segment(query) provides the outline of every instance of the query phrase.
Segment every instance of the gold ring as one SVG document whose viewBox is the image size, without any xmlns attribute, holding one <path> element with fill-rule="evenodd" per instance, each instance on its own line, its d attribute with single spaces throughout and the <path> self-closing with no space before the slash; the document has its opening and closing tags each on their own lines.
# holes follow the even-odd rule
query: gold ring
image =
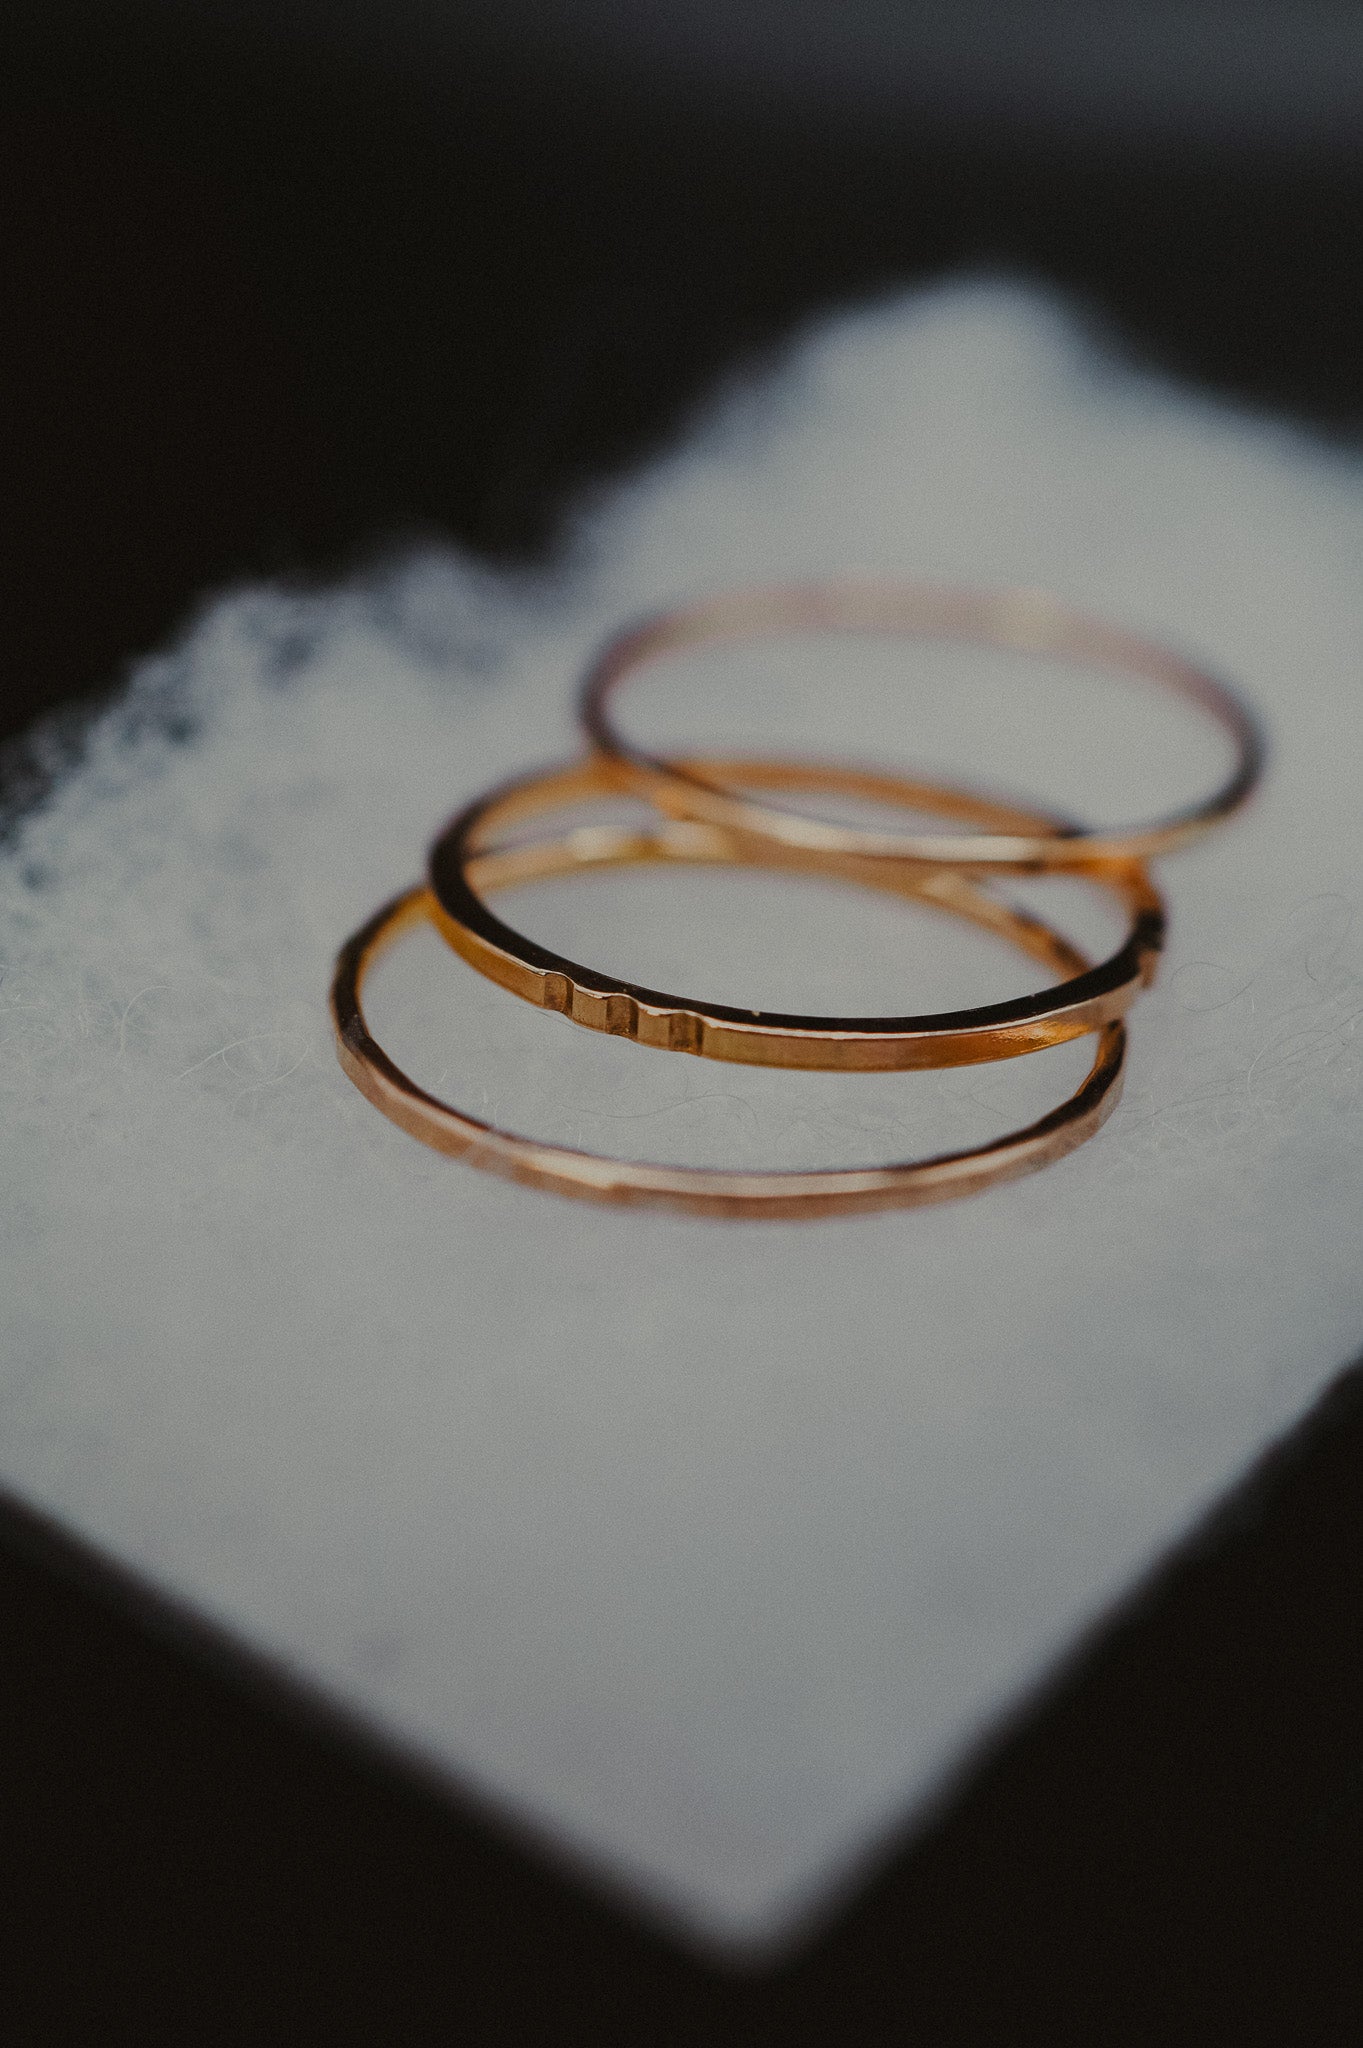
<svg viewBox="0 0 1363 2048">
<path fill-rule="evenodd" d="M 1139 862 L 1088 863 L 1080 876 L 1115 895 L 1130 917 L 1130 932 L 1119 950 L 1095 968 L 1042 924 L 949 871 L 834 854 L 694 824 L 629 837 L 638 858 L 809 870 L 887 889 L 973 920 L 1012 939 L 1067 979 L 1048 989 L 1007 1002 L 936 1015 L 877 1018 L 798 1016 L 693 1001 L 651 990 L 565 959 L 517 932 L 489 909 L 480 892 L 487 842 L 497 828 L 615 791 L 611 765 L 598 756 L 509 783 L 467 805 L 435 842 L 428 867 L 435 921 L 448 942 L 478 970 L 523 999 L 597 1030 L 660 1048 L 739 1063 L 825 1070 L 899 1071 L 973 1064 L 1017 1056 L 1086 1034 L 1122 1016 L 1154 975 L 1166 925 L 1162 901 Z M 1036 833 L 1055 821 L 975 797 L 868 771 L 815 764 L 705 759 L 688 766 L 750 784 L 855 795 L 989 824 L 1025 822 Z M 593 864 L 593 848 L 619 845 L 619 833 L 586 826 L 557 844 L 576 849 L 574 865 Z M 517 852 L 494 857 L 515 863 Z"/>
<path fill-rule="evenodd" d="M 595 747 L 614 765 L 617 787 L 641 794 L 667 812 L 809 850 L 980 869 L 1041 871 L 1115 859 L 1148 859 L 1198 837 L 1244 804 L 1259 780 L 1265 756 L 1265 741 L 1252 711 L 1228 686 L 1157 643 L 1083 614 L 1045 592 L 1027 589 L 980 591 L 933 584 L 848 578 L 839 581 L 739 590 L 679 608 L 636 625 L 612 640 L 590 668 L 582 688 L 580 717 Z M 696 645 L 810 631 L 902 635 L 934 640 L 957 640 L 1095 665 L 1162 685 L 1207 713 L 1231 738 L 1237 754 L 1228 778 L 1204 801 L 1149 825 L 1109 833 L 1066 827 L 1060 833 L 1005 829 L 981 835 L 926 836 L 830 825 L 737 794 L 690 763 L 660 759 L 623 738 L 611 719 L 611 697 L 629 673 L 663 656 Z"/>
<path fill-rule="evenodd" d="M 469 1116 L 427 1093 L 400 1070 L 370 1035 L 361 1004 L 367 972 L 391 942 L 435 910 L 430 892 L 420 885 L 388 903 L 349 940 L 337 958 L 330 1000 L 340 1063 L 359 1090 L 394 1123 L 432 1148 L 515 1182 L 606 1204 L 649 1207 L 714 1217 L 794 1220 L 929 1204 L 975 1193 L 1039 1169 L 1078 1147 L 1104 1123 L 1120 1097 L 1126 1051 L 1125 1026 L 1113 1022 L 1102 1029 L 1091 1069 L 1075 1094 L 1055 1110 L 1012 1135 L 967 1151 L 879 1167 L 805 1171 L 722 1171 L 624 1162 L 532 1140 Z M 541 874 L 653 857 L 640 849 L 640 835 L 620 832 L 613 853 L 603 833 L 589 852 L 561 841 L 515 851 L 499 878 L 525 882 Z M 1041 927 L 1017 914 L 1027 928 L 1018 941 L 1034 952 Z M 1069 956 L 1074 950 L 1052 933 L 1057 953 Z M 664 857 L 690 858 L 686 851 Z"/>
</svg>

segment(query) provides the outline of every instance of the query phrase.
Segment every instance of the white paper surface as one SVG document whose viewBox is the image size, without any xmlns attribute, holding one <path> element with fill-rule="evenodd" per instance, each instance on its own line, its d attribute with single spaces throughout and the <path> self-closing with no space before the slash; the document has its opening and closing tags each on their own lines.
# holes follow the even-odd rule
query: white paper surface
<svg viewBox="0 0 1363 2048">
<path fill-rule="evenodd" d="M 568 566 L 538 581 L 499 581 L 441 555 L 320 599 L 257 591 L 225 599 L 172 656 L 148 664 L 0 865 L 0 1083 L 7 1124 L 0 1301 L 0 1478 L 697 1933 L 736 1944 L 776 1936 L 833 1893 L 999 1716 L 1357 1350 L 1363 1331 L 1359 1092 L 1363 469 L 1295 434 L 1111 366 L 1036 296 L 972 285 L 871 310 L 810 335 L 764 388 L 730 394 L 666 460 L 586 515 Z M 738 1226 L 582 1207 L 506 1185 L 428 1153 L 376 1115 L 336 1067 L 323 1006 L 332 952 L 377 901 L 413 878 L 434 828 L 483 781 L 571 747 L 571 684 L 585 654 L 623 615 L 734 581 L 851 566 L 1040 584 L 1182 646 L 1240 682 L 1269 719 L 1274 749 L 1267 789 L 1249 816 L 1164 868 L 1174 932 L 1161 987 L 1136 1013 L 1126 1102 L 1091 1146 L 1040 1176 L 956 1206 L 831 1223 Z M 597 1038 L 515 1003 L 423 938 L 378 977 L 371 1013 L 399 1056 L 465 1106 L 548 1137 L 673 1160 L 858 1163 L 977 1140 L 1038 1113 L 1077 1083 L 1082 1047 L 949 1077 L 790 1077 L 717 1066 Z M 642 734 L 848 755 L 946 773 L 1093 814 L 1149 812 L 1210 782 L 1222 757 L 1194 723 L 1141 689 L 973 658 L 827 643 L 733 655 L 652 680 L 624 708 Z M 796 882 L 667 875 L 544 887 L 518 907 L 540 936 L 657 985 L 806 1009 L 948 1007 L 1035 984 L 1026 963 L 964 931 Z M 1031 895 L 1075 931 L 1105 923 L 1070 889 Z"/>
</svg>

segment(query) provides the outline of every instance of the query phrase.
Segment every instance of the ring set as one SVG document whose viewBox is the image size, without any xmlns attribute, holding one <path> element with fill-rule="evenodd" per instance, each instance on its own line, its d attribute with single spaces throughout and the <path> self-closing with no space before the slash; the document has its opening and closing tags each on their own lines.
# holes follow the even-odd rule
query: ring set
<svg viewBox="0 0 1363 2048">
<path fill-rule="evenodd" d="M 386 904 L 340 951 L 330 998 L 341 1064 L 360 1090 L 396 1124 L 431 1146 L 507 1178 L 577 1197 L 731 1217 L 808 1217 L 943 1201 L 1031 1172 L 1082 1144 L 1117 1106 L 1126 1058 L 1126 1011 L 1156 974 L 1166 914 L 1144 860 L 1192 840 L 1243 805 L 1262 773 L 1264 747 L 1254 716 L 1227 686 L 1168 651 L 1029 590 L 979 593 L 934 585 L 845 581 L 736 592 L 659 616 L 616 637 L 591 667 L 582 690 L 581 717 L 592 750 L 581 760 L 507 783 L 465 806 L 432 845 L 427 880 Z M 613 721 L 614 693 L 638 668 L 694 646 L 810 631 L 960 640 L 1110 669 L 1159 685 L 1192 702 L 1230 735 L 1236 754 L 1228 779 L 1200 805 L 1144 827 L 1112 834 L 1082 829 L 1046 813 L 872 770 L 834 764 L 726 757 L 661 759 L 630 744 Z M 1079 1090 L 1056 1110 L 1008 1137 L 962 1152 L 868 1168 L 755 1172 L 635 1164 L 536 1141 L 482 1122 L 429 1095 L 398 1068 L 371 1036 L 361 1007 L 365 977 L 385 949 L 418 922 L 429 922 L 472 967 L 526 1001 L 613 1036 L 722 1061 L 813 1070 L 906 1071 L 998 1061 L 1095 1033 L 1095 1058 Z M 486 900 L 498 891 L 549 877 L 655 863 L 756 868 L 833 877 L 930 906 L 1005 938 L 1059 979 L 1040 993 L 967 1011 L 852 1018 L 791 1015 L 698 1002 L 631 983 L 550 952 L 499 918 Z M 1076 876 L 1117 902 L 1128 923 L 1123 945 L 1096 966 L 1055 929 L 996 894 L 988 878 L 1004 874 Z M 948 821 L 958 829 L 929 834 L 831 824 L 780 804 L 782 794 L 846 797 Z M 620 795 L 646 799 L 658 816 L 654 826 L 581 825 L 550 838 L 508 838 L 529 820 Z"/>
</svg>

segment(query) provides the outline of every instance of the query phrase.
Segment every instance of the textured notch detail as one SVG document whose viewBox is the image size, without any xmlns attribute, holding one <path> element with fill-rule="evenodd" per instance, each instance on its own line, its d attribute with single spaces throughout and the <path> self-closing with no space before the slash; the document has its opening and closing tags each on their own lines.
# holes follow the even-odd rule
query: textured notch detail
<svg viewBox="0 0 1363 2048">
<path fill-rule="evenodd" d="M 689 1012 L 676 1012 L 671 1016 L 669 1024 L 669 1043 L 672 1050 L 698 1054 L 702 1053 L 704 1038 L 704 1021 L 699 1015 Z"/>
<path fill-rule="evenodd" d="M 623 992 L 617 992 L 605 997 L 605 1029 L 610 1034 L 634 1038 L 638 1036 L 639 1014 L 635 999 Z"/>
</svg>

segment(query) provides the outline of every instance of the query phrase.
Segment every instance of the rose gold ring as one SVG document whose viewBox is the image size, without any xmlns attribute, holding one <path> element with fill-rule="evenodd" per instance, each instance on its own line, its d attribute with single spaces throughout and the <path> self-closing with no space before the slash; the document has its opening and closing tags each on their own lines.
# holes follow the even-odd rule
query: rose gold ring
<svg viewBox="0 0 1363 2048">
<path fill-rule="evenodd" d="M 429 877 L 439 931 L 472 966 L 525 1000 L 597 1030 L 656 1047 L 739 1063 L 823 1070 L 899 1071 L 981 1063 L 1020 1055 L 1081 1036 L 1124 1015 L 1137 994 L 1153 980 L 1165 927 L 1163 902 L 1139 862 L 1088 863 L 1079 875 L 1117 898 L 1129 920 L 1128 936 L 1117 952 L 1094 968 L 1073 947 L 1062 953 L 1051 930 L 951 871 L 817 850 L 693 823 L 635 837 L 638 859 L 680 859 L 801 871 L 876 886 L 970 919 L 1010 939 L 1066 977 L 1056 986 L 1003 1003 L 934 1015 L 833 1018 L 744 1009 L 665 994 L 569 960 L 532 941 L 495 914 L 483 899 L 478 876 L 489 872 L 479 854 L 498 833 L 535 815 L 614 793 L 612 766 L 599 756 L 511 782 L 468 805 L 443 832 L 431 851 Z M 1036 834 L 1059 826 L 1042 814 L 876 772 L 816 764 L 709 758 L 685 765 L 738 786 L 834 792 Z M 596 830 L 588 826 L 561 842 L 589 860 Z"/>
<path fill-rule="evenodd" d="M 509 1180 L 582 1199 L 728 1218 L 802 1219 L 942 1202 L 1024 1176 L 1074 1150 L 1103 1125 L 1120 1097 L 1126 1051 L 1126 1027 L 1117 1021 L 1101 1028 L 1092 1067 L 1076 1092 L 1062 1105 L 1016 1133 L 969 1150 L 889 1165 L 808 1171 L 725 1171 L 619 1161 L 539 1141 L 486 1124 L 433 1097 L 399 1069 L 372 1037 L 361 1005 L 366 976 L 378 957 L 403 933 L 435 913 L 434 899 L 419 886 L 389 902 L 348 941 L 338 956 L 331 993 L 331 1011 L 340 1062 L 353 1083 L 391 1121 L 429 1146 Z M 480 887 L 496 887 L 592 868 L 652 860 L 733 860 L 733 849 L 715 835 L 675 825 L 652 835 L 610 828 L 486 854 L 474 869 Z M 1015 919 L 1015 942 L 1036 958 L 1049 947 L 1051 964 L 1063 969 L 1079 958 L 1068 942 L 1022 912 L 1012 912 L 959 878 L 951 907 L 965 914 L 969 895 L 980 897 L 979 922 L 996 931 Z M 906 877 L 885 872 L 862 880 L 911 897 L 915 892 Z"/>
<path fill-rule="evenodd" d="M 809 850 L 977 869 L 1045 871 L 1112 859 L 1148 859 L 1196 838 L 1243 805 L 1261 777 L 1265 742 L 1253 712 L 1226 684 L 1154 642 L 1081 613 L 1039 589 L 979 591 L 942 585 L 849 578 L 829 582 L 753 588 L 721 595 L 647 619 L 612 640 L 592 665 L 583 684 L 580 711 L 587 734 L 616 771 L 616 786 L 644 796 L 667 812 Z M 669 654 L 700 645 L 809 632 L 856 633 L 963 641 L 1110 669 L 1162 686 L 1201 709 L 1231 738 L 1235 764 L 1224 782 L 1200 803 L 1145 826 L 1117 831 L 1006 829 L 981 834 L 928 836 L 829 824 L 757 801 L 687 763 L 660 759 L 622 736 L 612 718 L 613 694 L 632 672 Z"/>
</svg>

